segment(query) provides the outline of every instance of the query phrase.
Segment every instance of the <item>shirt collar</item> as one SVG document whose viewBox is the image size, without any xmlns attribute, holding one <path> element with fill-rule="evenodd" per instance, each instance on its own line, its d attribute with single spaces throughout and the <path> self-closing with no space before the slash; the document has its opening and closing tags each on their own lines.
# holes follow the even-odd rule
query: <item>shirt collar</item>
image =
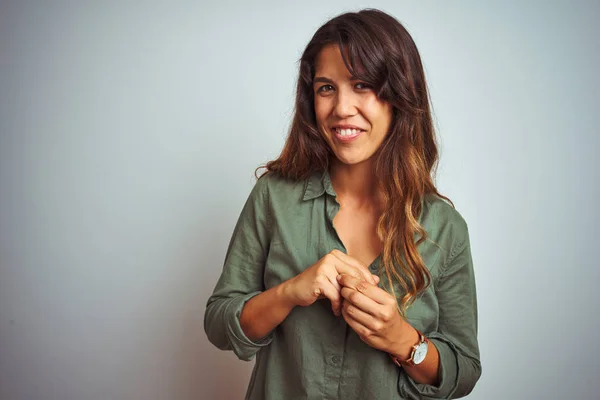
<svg viewBox="0 0 600 400">
<path fill-rule="evenodd" d="M 304 194 L 303 201 L 311 200 L 321 196 L 325 193 L 329 194 L 331 196 L 336 197 L 336 194 L 331 183 L 330 177 L 328 171 L 326 170 L 321 172 L 315 172 L 307 179 Z"/>
</svg>

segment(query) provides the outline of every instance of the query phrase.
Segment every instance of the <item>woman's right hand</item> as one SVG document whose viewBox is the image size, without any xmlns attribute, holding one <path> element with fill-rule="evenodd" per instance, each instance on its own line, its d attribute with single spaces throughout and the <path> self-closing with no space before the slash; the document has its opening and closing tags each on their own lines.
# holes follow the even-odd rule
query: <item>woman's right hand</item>
<svg viewBox="0 0 600 400">
<path fill-rule="evenodd" d="M 286 291 L 292 303 L 299 306 L 309 306 L 319 299 L 326 298 L 331 301 L 333 313 L 340 317 L 343 299 L 340 294 L 341 288 L 337 280 L 337 276 L 341 274 L 347 274 L 374 284 L 379 283 L 379 277 L 371 274 L 366 266 L 356 259 L 336 249 L 327 254 L 300 274 L 286 282 Z"/>
</svg>

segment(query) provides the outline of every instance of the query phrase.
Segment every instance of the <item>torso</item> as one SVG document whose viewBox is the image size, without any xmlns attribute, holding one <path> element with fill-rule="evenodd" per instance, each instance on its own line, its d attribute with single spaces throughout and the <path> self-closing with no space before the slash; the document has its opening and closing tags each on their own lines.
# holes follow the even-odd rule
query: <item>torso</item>
<svg viewBox="0 0 600 400">
<path fill-rule="evenodd" d="M 367 267 L 378 257 L 382 250 L 382 245 L 377 235 L 376 229 L 379 215 L 373 211 L 359 211 L 341 207 L 334 218 L 333 223 L 336 230 L 349 255 L 359 260 Z"/>
</svg>

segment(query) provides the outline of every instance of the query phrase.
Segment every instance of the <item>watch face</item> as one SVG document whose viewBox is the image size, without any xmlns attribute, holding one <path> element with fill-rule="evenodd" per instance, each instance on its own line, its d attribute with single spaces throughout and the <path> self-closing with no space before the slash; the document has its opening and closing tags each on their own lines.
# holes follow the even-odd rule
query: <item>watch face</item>
<svg viewBox="0 0 600 400">
<path fill-rule="evenodd" d="M 428 345 L 425 341 L 425 343 L 421 343 L 416 349 L 414 355 L 413 361 L 415 364 L 419 364 L 425 359 L 428 349 Z"/>
</svg>

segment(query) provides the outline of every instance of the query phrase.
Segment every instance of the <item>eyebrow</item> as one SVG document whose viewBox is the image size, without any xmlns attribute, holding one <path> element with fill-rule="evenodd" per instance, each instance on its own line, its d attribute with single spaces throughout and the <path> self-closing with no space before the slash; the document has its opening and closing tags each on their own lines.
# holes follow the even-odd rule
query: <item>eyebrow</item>
<svg viewBox="0 0 600 400">
<path fill-rule="evenodd" d="M 315 77 L 313 80 L 313 84 L 320 83 L 318 82 L 324 83 L 328 83 L 332 84 L 335 82 L 329 78 L 320 76 L 319 77 Z M 350 79 L 350 81 L 354 81 L 359 80 L 357 77 L 353 76 Z"/>
</svg>

